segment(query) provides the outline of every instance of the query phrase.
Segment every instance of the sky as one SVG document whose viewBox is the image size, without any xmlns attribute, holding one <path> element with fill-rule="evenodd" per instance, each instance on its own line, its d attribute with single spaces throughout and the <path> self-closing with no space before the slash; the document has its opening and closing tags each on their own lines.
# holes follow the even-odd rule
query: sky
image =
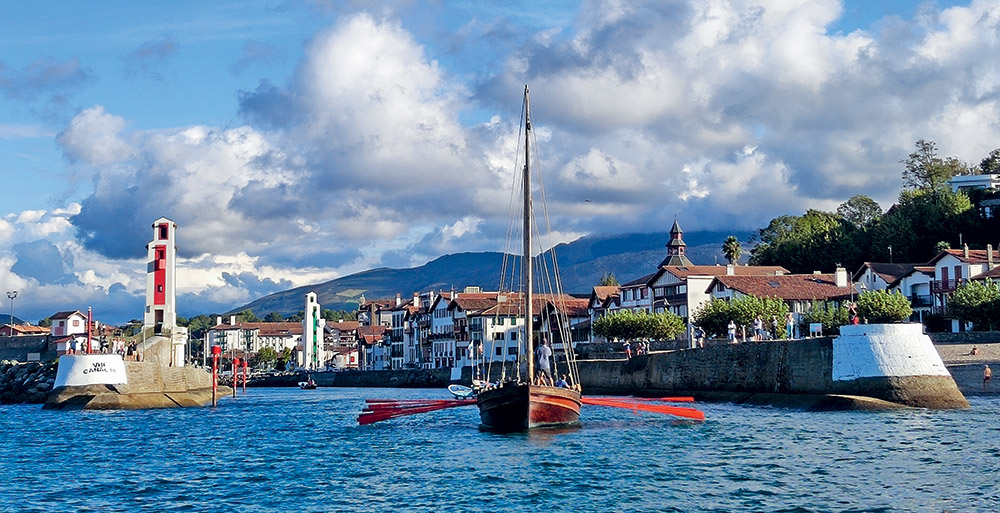
<svg viewBox="0 0 1000 513">
<path fill-rule="evenodd" d="M 34 322 L 58 311 L 94 308 L 96 318 L 113 324 L 142 317 L 146 255 L 152 222 L 163 215 L 178 223 L 178 309 L 181 316 L 223 312 L 270 293 L 378 267 L 413 267 L 450 252 L 502 250 L 524 84 L 528 84 L 549 213 L 556 243 L 588 235 L 666 231 L 676 218 L 685 230 L 757 230 L 775 217 L 812 208 L 831 211 L 855 194 L 867 194 L 887 209 L 900 193 L 902 161 L 920 138 L 937 142 L 940 153 L 975 164 L 1000 144 L 1000 5 L 992 1 L 689 0 L 571 1 L 312 1 L 298 0 L 131 2 L 39 1 L 0 4 L 0 310 Z M 3 291 L 19 291 L 12 306 Z"/>
</svg>

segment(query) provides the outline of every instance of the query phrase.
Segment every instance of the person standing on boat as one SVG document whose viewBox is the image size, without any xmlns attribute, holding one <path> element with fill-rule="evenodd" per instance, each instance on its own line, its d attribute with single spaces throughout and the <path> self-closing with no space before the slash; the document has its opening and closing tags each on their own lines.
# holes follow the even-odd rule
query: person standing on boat
<svg viewBox="0 0 1000 513">
<path fill-rule="evenodd" d="M 553 382 L 551 378 L 550 360 L 552 353 L 552 351 L 547 342 L 542 341 L 537 350 L 537 357 L 539 380 L 540 384 L 550 384 Z"/>
</svg>

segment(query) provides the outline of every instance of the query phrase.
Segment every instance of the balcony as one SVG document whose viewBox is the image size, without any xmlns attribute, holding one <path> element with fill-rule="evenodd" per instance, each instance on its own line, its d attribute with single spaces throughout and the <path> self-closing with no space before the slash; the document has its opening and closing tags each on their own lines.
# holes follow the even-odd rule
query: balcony
<svg viewBox="0 0 1000 513">
<path fill-rule="evenodd" d="M 918 295 L 914 294 L 909 297 L 910 302 L 912 307 L 929 307 L 933 305 L 933 300 L 931 295 Z"/>
<path fill-rule="evenodd" d="M 947 293 L 955 290 L 963 283 L 964 279 L 948 279 L 946 280 L 937 280 L 931 281 L 931 289 L 932 293 Z"/>
</svg>

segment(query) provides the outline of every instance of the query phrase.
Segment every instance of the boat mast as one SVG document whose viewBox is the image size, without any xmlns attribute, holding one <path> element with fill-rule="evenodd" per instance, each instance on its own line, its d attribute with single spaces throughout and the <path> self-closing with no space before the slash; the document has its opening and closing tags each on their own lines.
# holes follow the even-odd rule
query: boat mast
<svg viewBox="0 0 1000 513">
<path fill-rule="evenodd" d="M 533 383 L 534 375 L 533 318 L 533 297 L 531 240 L 532 236 L 531 224 L 532 212 L 530 166 L 530 152 L 529 147 L 531 127 L 529 93 L 528 86 L 525 84 L 524 95 L 525 117 L 525 159 L 523 171 L 523 254 L 522 269 L 523 277 L 522 281 L 525 292 L 525 326 L 527 357 L 527 371 L 529 383 Z"/>
</svg>

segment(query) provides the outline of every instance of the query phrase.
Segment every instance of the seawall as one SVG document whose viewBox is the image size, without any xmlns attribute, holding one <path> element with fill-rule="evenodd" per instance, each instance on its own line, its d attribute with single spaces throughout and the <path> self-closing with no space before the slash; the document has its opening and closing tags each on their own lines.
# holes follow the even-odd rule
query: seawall
<svg viewBox="0 0 1000 513">
<path fill-rule="evenodd" d="M 600 394 L 668 395 L 675 394 L 693 395 L 697 398 L 745 402 L 839 408 L 845 404 L 857 407 L 885 407 L 899 405 L 932 408 L 964 408 L 969 406 L 936 351 L 931 341 L 916 324 L 842 326 L 841 336 L 789 341 L 771 341 L 652 353 L 627 360 L 580 360 L 579 365 L 582 384 L 586 392 Z"/>
<path fill-rule="evenodd" d="M 157 348 L 170 343 L 168 338 L 148 340 L 145 353 L 148 359 L 142 361 L 121 361 L 117 355 L 70 355 L 61 357 L 55 387 L 46 400 L 43 407 L 47 409 L 136 409 L 203 406 L 212 403 L 212 388 L 211 375 L 202 369 L 190 367 L 173 367 L 163 364 L 163 356 Z M 228 395 L 232 390 L 221 386 L 218 392 L 220 398 Z"/>
</svg>

